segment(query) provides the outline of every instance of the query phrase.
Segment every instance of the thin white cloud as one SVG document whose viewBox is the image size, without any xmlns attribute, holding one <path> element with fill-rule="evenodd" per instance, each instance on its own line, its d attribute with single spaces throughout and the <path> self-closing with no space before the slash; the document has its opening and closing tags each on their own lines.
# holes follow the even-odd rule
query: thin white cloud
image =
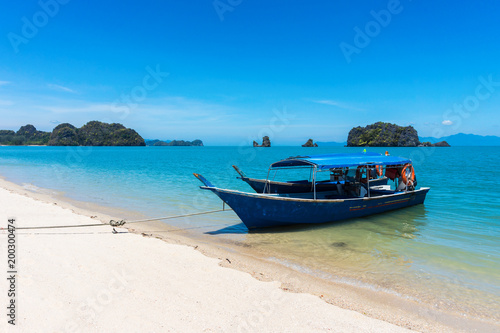
<svg viewBox="0 0 500 333">
<path fill-rule="evenodd" d="M 446 120 L 442 121 L 442 124 L 446 126 L 449 126 L 453 124 L 454 123 L 450 120 Z"/>
<path fill-rule="evenodd" d="M 54 118 L 66 117 L 79 117 L 82 115 L 93 115 L 93 117 L 120 117 L 122 120 L 129 117 L 134 119 L 139 118 L 143 120 L 148 119 L 155 123 L 164 119 L 168 119 L 170 123 L 201 122 L 225 122 L 236 117 L 232 109 L 221 105 L 209 103 L 203 101 L 193 100 L 182 97 L 169 97 L 165 98 L 153 99 L 148 103 L 141 103 L 131 104 L 123 103 L 118 100 L 112 103 L 93 103 L 75 99 L 52 99 L 50 103 L 34 106 L 34 108 L 46 111 L 53 113 Z"/>
<path fill-rule="evenodd" d="M 55 90 L 63 91 L 66 92 L 75 93 L 77 92 L 67 87 L 55 84 L 48 84 L 47 86 L 52 89 Z"/>
<path fill-rule="evenodd" d="M 0 106 L 10 106 L 16 104 L 12 101 L 8 100 L 1 100 L 0 98 Z"/>
<path fill-rule="evenodd" d="M 364 109 L 358 108 L 353 106 L 346 103 L 341 102 L 333 100 L 313 100 L 314 103 L 332 106 L 338 107 L 344 109 L 356 111 L 365 111 Z"/>
<path fill-rule="evenodd" d="M 338 106 L 340 104 L 336 101 L 330 100 L 314 100 L 313 102 L 320 104 L 330 105 L 334 106 Z"/>
<path fill-rule="evenodd" d="M 0 86 L 7 85 L 11 83 L 8 81 L 0 81 Z"/>
</svg>

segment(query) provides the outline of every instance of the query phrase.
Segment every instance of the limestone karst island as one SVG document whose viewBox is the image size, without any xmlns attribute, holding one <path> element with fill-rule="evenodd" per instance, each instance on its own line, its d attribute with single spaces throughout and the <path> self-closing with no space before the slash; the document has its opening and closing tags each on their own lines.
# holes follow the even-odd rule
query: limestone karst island
<svg viewBox="0 0 500 333">
<path fill-rule="evenodd" d="M 58 146 L 204 146 L 201 140 L 188 141 L 180 140 L 165 141 L 157 140 L 145 140 L 134 130 L 117 123 L 110 124 L 97 121 L 91 121 L 79 128 L 67 123 L 58 124 L 51 132 L 38 131 L 36 127 L 30 124 L 20 127 L 19 131 L 7 130 L 0 130 L 0 145 L 12 145 L 16 146 L 21 145 Z"/>
</svg>

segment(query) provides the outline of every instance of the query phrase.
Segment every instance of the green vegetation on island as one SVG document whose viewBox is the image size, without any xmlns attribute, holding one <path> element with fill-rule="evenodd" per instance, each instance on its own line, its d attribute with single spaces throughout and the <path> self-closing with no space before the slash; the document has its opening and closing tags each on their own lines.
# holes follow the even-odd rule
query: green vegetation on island
<svg viewBox="0 0 500 333">
<path fill-rule="evenodd" d="M 17 132 L 10 130 L 0 130 L 0 144 L 5 145 L 47 145 L 48 141 L 49 141 L 50 133 L 36 130 L 34 126 L 29 124 L 21 127 Z"/>
<path fill-rule="evenodd" d="M 377 122 L 377 123 L 369 125 L 365 127 L 356 127 L 350 130 L 348 137 L 347 144 L 348 147 L 372 146 L 383 147 L 416 147 L 420 144 L 417 131 L 411 126 L 404 127 L 393 124 L 381 122 Z"/>
<path fill-rule="evenodd" d="M 450 147 L 450 145 L 445 141 L 435 143 L 427 142 L 420 142 L 417 131 L 411 126 L 404 127 L 389 123 L 377 122 L 377 123 L 369 125 L 365 127 L 354 127 L 349 133 L 347 143 L 347 147 L 420 147 Z"/>
<path fill-rule="evenodd" d="M 47 132 L 39 131 L 32 125 L 23 126 L 16 132 L 8 130 L 0 130 L 0 144 L 5 145 L 38 145 L 61 146 L 145 146 L 144 139 L 134 130 L 117 123 L 109 124 L 97 121 L 90 121 L 79 129 L 68 123 L 62 123 L 55 127 L 52 132 Z"/>
</svg>

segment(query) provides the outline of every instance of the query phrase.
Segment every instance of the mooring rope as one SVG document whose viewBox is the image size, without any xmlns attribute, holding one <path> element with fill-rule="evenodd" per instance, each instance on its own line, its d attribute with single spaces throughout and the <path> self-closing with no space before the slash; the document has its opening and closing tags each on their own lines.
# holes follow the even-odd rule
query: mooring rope
<svg viewBox="0 0 500 333">
<path fill-rule="evenodd" d="M 222 209 L 218 210 L 214 210 L 210 211 L 202 212 L 187 214 L 172 216 L 156 218 L 139 220 L 132 221 L 118 220 L 120 221 L 110 220 L 110 225 L 113 226 L 120 226 L 126 223 L 128 224 L 133 223 L 138 223 L 154 221 L 161 220 L 165 220 L 179 218 L 192 216 L 201 215 L 219 212 L 224 211 L 228 211 L 231 209 Z"/>
<path fill-rule="evenodd" d="M 90 224 L 76 225 L 70 225 L 48 226 L 39 226 L 21 227 L 17 227 L 16 230 L 44 229 L 70 228 L 83 227 L 106 226 L 110 225 L 113 227 L 123 226 L 125 224 L 149 222 L 152 221 L 165 220 L 179 218 L 192 216 L 208 214 L 225 211 L 229 211 L 233 209 L 225 209 L 225 206 L 223 209 L 201 212 L 179 215 L 156 218 L 137 220 L 130 221 L 122 220 L 110 220 L 109 224 L 101 223 Z M 6 230 L 6 228 L 0 228 L 0 230 Z"/>
</svg>

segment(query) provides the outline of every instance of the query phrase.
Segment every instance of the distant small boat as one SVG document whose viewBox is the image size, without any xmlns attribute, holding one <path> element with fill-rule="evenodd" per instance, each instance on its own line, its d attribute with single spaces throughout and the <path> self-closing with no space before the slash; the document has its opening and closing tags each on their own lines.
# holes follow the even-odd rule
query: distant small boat
<svg viewBox="0 0 500 333">
<path fill-rule="evenodd" d="M 251 193 L 219 188 L 215 186 L 199 174 L 194 174 L 204 185 L 201 189 L 210 190 L 233 209 L 248 229 L 282 226 L 297 224 L 309 224 L 330 222 L 380 213 L 423 203 L 430 188 L 426 187 L 416 189 L 417 182 L 411 160 L 403 158 L 371 153 L 359 153 L 355 154 L 335 154 L 292 157 L 273 163 L 269 169 L 281 169 L 310 168 L 312 177 L 311 183 L 312 191 L 300 192 L 279 192 L 276 186 L 276 192 L 272 193 L 272 186 L 267 192 L 265 184 L 263 193 Z M 329 190 L 317 191 L 318 184 L 316 180 L 321 172 L 330 172 Z M 373 173 L 380 177 L 385 173 L 385 178 L 394 181 L 393 188 L 389 185 L 372 185 Z"/>
</svg>

